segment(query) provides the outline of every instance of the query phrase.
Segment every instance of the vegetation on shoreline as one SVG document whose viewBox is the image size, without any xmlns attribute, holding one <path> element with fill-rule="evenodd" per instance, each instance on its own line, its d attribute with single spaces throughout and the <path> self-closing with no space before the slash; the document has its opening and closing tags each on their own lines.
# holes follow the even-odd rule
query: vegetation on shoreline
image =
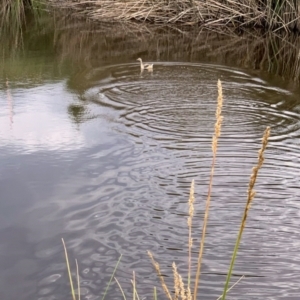
<svg viewBox="0 0 300 300">
<path fill-rule="evenodd" d="M 172 1 L 168 0 L 104 0 L 100 2 L 96 0 L 85 1 L 81 0 L 67 0 L 63 1 L 51 0 L 51 3 L 70 8 L 72 8 L 77 15 L 86 16 L 94 20 L 105 22 L 125 22 L 129 21 L 148 22 L 158 24 L 203 25 L 207 27 L 214 27 L 224 25 L 227 27 L 259 27 L 268 30 L 276 30 L 283 29 L 287 31 L 300 31 L 300 8 L 297 0 L 212 0 L 198 1 L 200 0 L 176 0 Z"/>
<path fill-rule="evenodd" d="M 162 288 L 168 300 L 196 300 L 198 289 L 200 284 L 201 266 L 208 219 L 214 171 L 217 156 L 218 140 L 221 134 L 221 129 L 223 117 L 222 115 L 223 97 L 221 81 L 218 79 L 218 94 L 216 114 L 216 120 L 214 128 L 214 133 L 212 141 L 212 151 L 213 155 L 207 196 L 202 231 L 202 237 L 200 241 L 198 261 L 197 262 L 197 270 L 195 276 L 195 280 L 192 280 L 193 276 L 191 269 L 193 239 L 192 236 L 192 224 L 194 213 L 194 181 L 191 182 L 190 194 L 188 202 L 189 207 L 187 224 L 189 229 L 188 242 L 188 271 L 187 280 L 183 280 L 174 261 L 172 265 L 174 281 L 173 291 L 171 291 L 166 284 L 158 263 L 154 258 L 153 254 L 148 250 L 148 254 L 153 264 L 155 270 L 161 282 Z M 262 139 L 262 146 L 258 153 L 258 160 L 256 165 L 252 170 L 247 192 L 247 199 L 238 234 L 236 240 L 233 252 L 222 295 L 218 299 L 225 300 L 228 292 L 245 276 L 243 276 L 235 283 L 230 288 L 229 286 L 233 269 L 249 211 L 255 195 L 254 188 L 259 171 L 263 164 L 264 160 L 264 153 L 268 143 L 268 139 L 270 135 L 270 128 L 267 126 Z M 77 261 L 75 259 L 76 265 L 76 270 L 75 274 L 78 288 L 75 290 L 67 251 L 64 240 L 62 240 L 65 254 L 67 269 L 69 277 L 71 292 L 73 300 L 80 300 L 80 278 Z M 120 284 L 114 276 L 116 269 L 120 262 L 121 257 L 118 261 L 102 298 L 104 300 L 113 278 L 114 278 L 120 289 L 124 300 L 127 299 Z M 132 288 L 133 286 L 132 297 L 133 300 L 140 299 L 136 289 L 135 274 L 133 272 Z M 154 294 L 153 299 L 157 300 L 156 288 L 154 288 Z"/>
<path fill-rule="evenodd" d="M 72 14 L 86 17 L 90 19 L 102 22 L 126 22 L 130 21 L 145 22 L 157 24 L 176 24 L 192 26 L 195 25 L 201 25 L 212 28 L 221 26 L 238 28 L 253 27 L 265 28 L 268 31 L 275 31 L 280 30 L 300 32 L 300 6 L 299 1 L 295 0 L 206 0 L 202 1 L 198 0 L 111 0 L 88 0 L 90 1 L 79 0 L 3 0 L 0 9 L 1 25 L 8 22 L 8 18 L 12 18 L 14 22 L 20 25 L 24 17 L 26 11 L 30 13 L 36 13 L 42 8 L 44 4 L 72 9 Z"/>
</svg>

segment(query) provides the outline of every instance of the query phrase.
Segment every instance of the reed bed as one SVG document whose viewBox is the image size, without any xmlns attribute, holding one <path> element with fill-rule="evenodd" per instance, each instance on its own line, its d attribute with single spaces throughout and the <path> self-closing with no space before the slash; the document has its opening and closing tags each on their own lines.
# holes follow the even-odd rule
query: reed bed
<svg viewBox="0 0 300 300">
<path fill-rule="evenodd" d="M 52 4 L 72 8 L 79 15 L 103 22 L 124 22 L 131 21 L 146 22 L 160 24 L 176 24 L 193 25 L 200 24 L 209 27 L 213 27 L 222 25 L 238 27 L 262 27 L 268 30 L 276 30 L 280 29 L 300 31 L 300 21 L 299 23 L 300 12 L 298 0 L 206 0 L 202 1 L 198 0 L 103 0 L 102 1 L 94 0 L 87 1 L 81 0 L 66 0 L 64 1 L 52 0 Z"/>
<path fill-rule="evenodd" d="M 23 38 L 23 34 L 26 29 L 26 25 L 33 19 L 38 23 L 41 30 L 46 29 L 42 27 L 44 24 L 39 22 L 44 12 L 45 16 L 45 10 L 46 6 L 45 2 L 46 0 L 0 0 L 0 38 L 1 42 L 0 52 L 4 46 L 7 40 L 11 43 L 8 52 L 12 51 L 14 52 L 16 48 L 22 46 Z"/>
<path fill-rule="evenodd" d="M 218 141 L 221 134 L 221 129 L 223 118 L 222 114 L 223 100 L 222 84 L 218 79 L 218 93 L 216 115 L 216 120 L 214 128 L 214 134 L 212 140 L 212 162 L 206 202 L 205 212 L 202 231 L 202 235 L 199 248 L 195 280 L 191 280 L 194 277 L 191 271 L 192 251 L 193 240 L 192 237 L 192 222 L 194 214 L 194 204 L 195 200 L 194 193 L 194 181 L 192 181 L 188 203 L 188 211 L 189 215 L 187 221 L 189 231 L 188 238 L 188 274 L 186 280 L 182 277 L 175 262 L 172 263 L 172 269 L 174 281 L 173 291 L 167 286 L 159 264 L 155 259 L 153 254 L 148 250 L 148 254 L 161 283 L 162 288 L 168 300 L 194 300 L 198 299 L 198 289 L 200 284 L 201 264 L 203 256 L 203 252 L 208 221 L 214 171 L 217 157 Z M 262 139 L 262 144 L 258 154 L 257 164 L 253 167 L 249 182 L 247 193 L 247 199 L 239 230 L 237 236 L 222 295 L 218 299 L 225 300 L 228 292 L 245 277 L 243 276 L 229 288 L 231 276 L 239 247 L 246 224 L 248 214 L 255 195 L 254 187 L 260 170 L 264 161 L 264 154 L 266 150 L 271 129 L 267 126 Z M 76 279 L 78 287 L 77 292 L 78 296 L 76 297 L 76 293 L 72 277 L 68 255 L 64 240 L 62 240 L 65 253 L 66 263 L 69 277 L 71 292 L 73 300 L 80 300 L 80 279 L 77 261 L 76 262 Z M 133 271 L 133 277 L 132 284 L 133 290 L 132 299 L 140 300 L 136 287 L 135 274 Z M 117 267 L 120 262 L 121 256 L 117 263 L 110 280 L 104 293 L 103 300 L 106 295 Z M 114 278 L 121 291 L 124 300 L 127 299 L 125 294 L 118 280 Z M 156 288 L 154 288 L 153 300 L 157 300 Z"/>
</svg>

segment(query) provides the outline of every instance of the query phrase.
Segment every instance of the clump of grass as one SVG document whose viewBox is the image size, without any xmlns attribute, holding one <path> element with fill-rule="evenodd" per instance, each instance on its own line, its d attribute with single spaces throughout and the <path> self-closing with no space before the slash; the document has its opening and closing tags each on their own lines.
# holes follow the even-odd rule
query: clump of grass
<svg viewBox="0 0 300 300">
<path fill-rule="evenodd" d="M 36 15 L 44 6 L 45 0 L 2 0 L 0 4 L 0 8 L 1 26 L 15 28 L 13 27 L 21 28 L 25 20 L 26 14 L 31 14 Z"/>
<path fill-rule="evenodd" d="M 45 2 L 48 0 L 0 0 L 0 39 L 7 42 L 7 40 L 11 41 L 9 46 L 10 50 L 14 50 L 23 44 L 23 32 L 26 25 L 28 18 L 26 17 L 33 17 L 34 22 L 39 20 L 40 13 L 45 9 Z"/>
<path fill-rule="evenodd" d="M 68 255 L 67 247 L 66 247 L 64 239 L 62 237 L 62 242 L 63 244 L 66 262 L 67 269 L 69 278 L 70 288 L 73 300 L 80 300 L 80 282 L 79 269 L 77 260 L 75 260 L 76 265 L 76 269 L 77 289 L 77 293 L 78 297 L 76 299 L 76 291 L 74 286 L 72 274 L 69 260 Z M 105 297 L 113 279 L 118 266 L 121 260 L 122 256 L 123 255 L 120 255 L 109 281 L 105 290 L 103 296 L 101 300 L 104 300 Z"/>
</svg>

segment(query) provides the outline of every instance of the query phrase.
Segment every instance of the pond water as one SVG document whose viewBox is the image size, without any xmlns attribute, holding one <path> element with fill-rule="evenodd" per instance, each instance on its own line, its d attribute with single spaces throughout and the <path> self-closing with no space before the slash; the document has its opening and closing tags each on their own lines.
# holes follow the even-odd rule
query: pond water
<svg viewBox="0 0 300 300">
<path fill-rule="evenodd" d="M 243 275 L 247 275 L 230 293 L 231 299 L 297 299 L 299 294 L 300 266 L 299 172 L 300 164 L 300 91 L 293 83 L 262 71 L 242 67 L 235 56 L 221 58 L 207 39 L 225 47 L 227 38 L 205 32 L 190 39 L 181 31 L 159 29 L 155 34 L 125 31 L 121 29 L 101 30 L 92 24 L 76 23 L 69 27 L 65 20 L 55 27 L 48 25 L 47 30 L 33 29 L 24 32 L 23 43 L 12 51 L 10 41 L 3 45 L 0 68 L 0 244 L 0 281 L 1 299 L 36 299 L 40 300 L 71 299 L 61 237 L 65 239 L 73 271 L 75 267 L 74 259 L 78 259 L 81 281 L 81 299 L 100 299 L 120 255 L 123 255 L 115 275 L 129 298 L 132 290 L 130 281 L 134 270 L 140 298 L 152 299 L 153 286 L 158 286 L 159 299 L 165 297 L 146 251 L 151 251 L 159 262 L 167 284 L 173 289 L 171 262 L 176 261 L 180 272 L 185 278 L 187 271 L 187 203 L 191 181 L 195 178 L 195 201 L 193 264 L 194 271 L 201 231 L 211 163 L 211 142 L 214 129 L 218 78 L 222 81 L 224 98 L 222 134 L 219 143 L 199 295 L 206 299 L 217 299 L 221 293 L 245 203 L 249 176 L 256 161 L 262 135 L 267 126 L 271 126 L 271 136 L 264 165 L 259 175 L 256 187 L 257 193 L 251 209 L 234 271 L 233 282 Z M 154 62 L 154 71 L 140 73 L 137 57 Z M 120 299 L 122 295 L 115 281 L 108 291 L 107 299 Z"/>
</svg>

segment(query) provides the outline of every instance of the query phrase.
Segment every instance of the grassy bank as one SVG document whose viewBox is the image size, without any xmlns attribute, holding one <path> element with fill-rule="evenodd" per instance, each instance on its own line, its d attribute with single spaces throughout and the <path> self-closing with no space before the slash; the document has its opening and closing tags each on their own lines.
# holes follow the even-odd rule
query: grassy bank
<svg viewBox="0 0 300 300">
<path fill-rule="evenodd" d="M 88 1 L 80 0 L 67 0 L 61 1 L 55 0 L 51 0 L 51 3 L 71 8 L 79 15 L 83 15 L 95 20 L 107 22 L 126 21 L 134 21 L 164 24 L 204 25 L 208 27 L 213 27 L 223 25 L 237 27 L 260 27 L 269 30 L 276 30 L 283 29 L 289 31 L 300 31 L 300 5 L 297 0 L 193 0 L 105 0 L 101 1 L 93 0 Z"/>
</svg>

